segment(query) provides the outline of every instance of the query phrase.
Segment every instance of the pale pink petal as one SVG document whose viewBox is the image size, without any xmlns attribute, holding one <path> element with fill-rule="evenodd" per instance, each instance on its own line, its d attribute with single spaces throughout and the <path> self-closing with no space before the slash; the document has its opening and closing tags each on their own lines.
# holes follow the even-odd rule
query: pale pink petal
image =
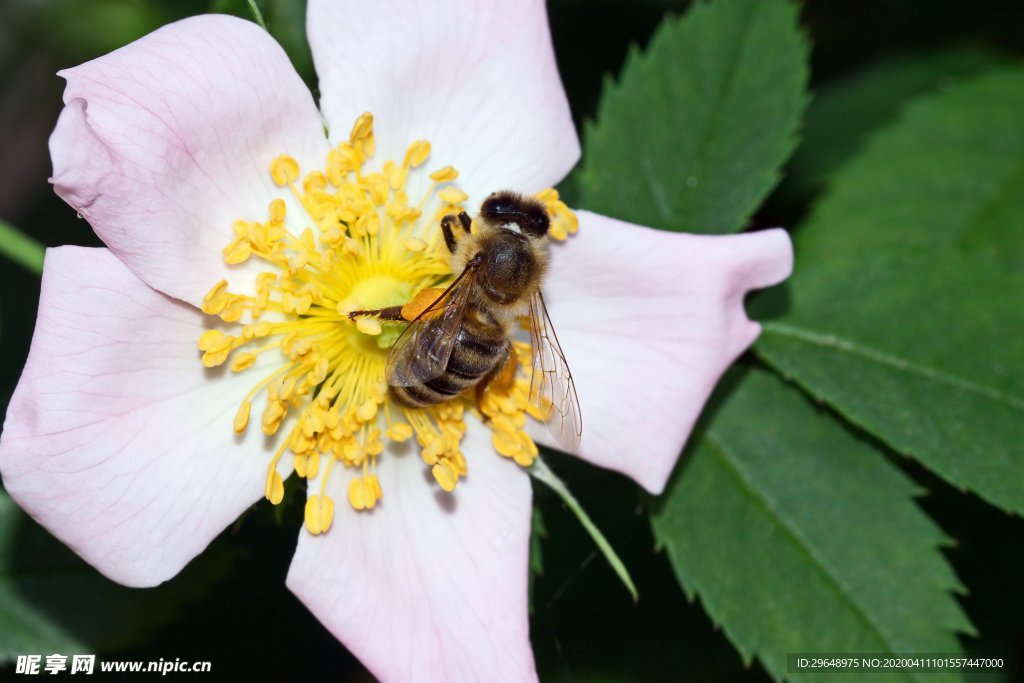
<svg viewBox="0 0 1024 683">
<path fill-rule="evenodd" d="M 315 537 L 303 530 L 286 583 L 315 616 L 385 683 L 489 681 L 536 681 L 528 630 L 527 605 L 527 570 L 531 500 L 529 477 L 515 464 L 494 453 L 487 428 L 473 421 L 462 445 L 470 471 L 451 495 L 439 489 L 414 448 L 397 455 L 387 450 L 379 460 L 378 471 L 384 497 L 372 512 L 355 512 L 347 502 L 347 473 L 335 467 L 328 487 L 336 502 L 334 524 L 326 534 Z M 319 482 L 311 482 L 310 493 L 319 492 Z"/>
<path fill-rule="evenodd" d="M 761 327 L 747 318 L 742 303 L 747 292 L 783 281 L 792 269 L 792 247 L 787 233 L 782 228 L 729 236 L 702 236 L 659 231 L 580 211 L 580 232 L 563 244 L 552 245 L 551 268 L 545 283 L 545 300 L 577 386 L 583 418 L 583 435 L 578 455 L 595 464 L 627 474 L 653 493 L 660 493 L 704 404 L 722 373 L 756 339 Z M 546 444 L 556 445 L 541 426 L 533 432 Z"/>
<path fill-rule="evenodd" d="M 260 430 L 236 438 L 231 425 L 237 406 L 258 379 L 249 372 L 234 376 L 224 368 L 204 371 L 195 342 L 204 329 L 204 316 L 192 307 L 155 292 L 137 278 L 108 250 L 63 247 L 47 251 L 42 285 L 40 309 L 28 361 L 10 404 L 0 441 L 0 469 L 7 492 L 41 524 L 111 579 L 132 586 L 153 586 L 174 575 L 238 515 L 263 495 L 266 469 L 271 459 Z"/>
<path fill-rule="evenodd" d="M 254 267 L 228 267 L 222 262 L 222 250 L 233 236 L 232 223 L 236 219 L 265 220 L 270 199 L 288 194 L 273 185 L 269 172 L 271 161 L 282 152 L 294 156 L 306 171 L 324 162 L 327 146 L 321 119 L 311 96 L 278 44 L 254 23 L 226 16 L 206 15 L 170 24 L 123 48 L 60 74 L 67 79 L 64 108 L 50 142 L 56 192 L 90 222 L 103 241 L 145 282 L 166 293 L 195 305 L 218 280 L 226 277 L 236 290 L 247 288 Z"/>
<path fill-rule="evenodd" d="M 461 172 L 458 184 L 478 201 L 497 188 L 536 191 L 558 183 L 579 159 L 579 143 L 556 65 L 543 0 L 522 0 L 411 2 L 400 0 L 311 0 L 308 5 L 307 30 L 320 82 L 322 109 L 329 123 L 331 141 L 345 140 L 356 117 L 367 110 L 374 113 L 378 160 L 400 159 L 413 139 L 428 139 L 432 144 L 431 162 L 436 166 L 453 165 Z"/>
</svg>

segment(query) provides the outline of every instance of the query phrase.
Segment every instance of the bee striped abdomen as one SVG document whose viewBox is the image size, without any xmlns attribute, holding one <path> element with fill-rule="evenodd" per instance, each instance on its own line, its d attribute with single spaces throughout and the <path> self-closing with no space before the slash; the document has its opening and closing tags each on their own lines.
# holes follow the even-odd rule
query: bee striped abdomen
<svg viewBox="0 0 1024 683">
<path fill-rule="evenodd" d="M 445 372 L 439 376 L 424 383 L 407 386 L 392 386 L 393 394 L 403 404 L 412 407 L 422 407 L 443 402 L 474 386 L 486 375 L 507 358 L 510 343 L 503 328 L 486 312 L 472 305 L 466 312 L 464 321 L 458 332 Z M 415 353 L 419 350 L 409 347 L 406 352 Z"/>
</svg>

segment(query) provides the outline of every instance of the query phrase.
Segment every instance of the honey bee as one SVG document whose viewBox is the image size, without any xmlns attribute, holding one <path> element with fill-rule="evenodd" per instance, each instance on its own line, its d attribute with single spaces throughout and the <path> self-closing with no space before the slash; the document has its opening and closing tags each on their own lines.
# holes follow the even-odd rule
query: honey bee
<svg viewBox="0 0 1024 683">
<path fill-rule="evenodd" d="M 529 400 L 547 419 L 548 428 L 565 450 L 575 451 L 582 433 L 580 410 L 572 376 L 549 317 L 540 288 L 547 266 L 547 237 L 550 221 L 546 208 L 540 201 L 507 190 L 491 194 L 482 204 L 476 222 L 477 232 L 471 232 L 472 221 L 466 212 L 445 216 L 440 223 L 445 243 L 451 254 L 452 271 L 461 274 L 409 324 L 390 350 L 386 367 L 387 382 L 396 401 L 410 407 L 423 407 L 443 402 L 475 387 L 478 403 L 487 385 L 503 370 L 514 352 L 511 341 L 521 319 L 528 317 L 532 351 L 532 375 Z M 377 314 L 383 319 L 401 319 L 395 308 L 376 311 L 355 311 L 350 316 Z"/>
</svg>

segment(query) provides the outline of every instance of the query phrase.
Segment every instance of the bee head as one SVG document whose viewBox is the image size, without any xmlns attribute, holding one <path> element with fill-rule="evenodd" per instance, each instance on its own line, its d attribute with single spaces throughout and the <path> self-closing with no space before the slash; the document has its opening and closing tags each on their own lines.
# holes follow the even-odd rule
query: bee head
<svg viewBox="0 0 1024 683">
<path fill-rule="evenodd" d="M 541 238 L 546 236 L 550 225 L 550 221 L 546 207 L 537 199 L 509 191 L 500 191 L 491 194 L 481 205 L 480 216 L 489 226 L 496 228 L 515 225 L 521 234 L 534 238 Z"/>
</svg>

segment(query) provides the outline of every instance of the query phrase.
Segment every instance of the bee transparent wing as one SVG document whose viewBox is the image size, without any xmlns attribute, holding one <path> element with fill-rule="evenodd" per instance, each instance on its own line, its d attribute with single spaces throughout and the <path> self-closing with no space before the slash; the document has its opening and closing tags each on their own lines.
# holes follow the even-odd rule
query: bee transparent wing
<svg viewBox="0 0 1024 683">
<path fill-rule="evenodd" d="M 437 299 L 410 323 L 393 345 L 388 355 L 385 374 L 389 385 L 406 387 L 431 381 L 445 373 L 466 310 L 466 306 L 477 269 L 475 265 L 469 265 L 459 276 Z"/>
<path fill-rule="evenodd" d="M 571 372 L 557 338 L 541 294 L 539 290 L 530 300 L 530 325 L 532 352 L 532 374 L 529 400 L 539 414 L 546 417 L 546 425 L 562 449 L 568 452 L 575 452 L 581 440 L 582 424 L 580 407 Z"/>
</svg>

